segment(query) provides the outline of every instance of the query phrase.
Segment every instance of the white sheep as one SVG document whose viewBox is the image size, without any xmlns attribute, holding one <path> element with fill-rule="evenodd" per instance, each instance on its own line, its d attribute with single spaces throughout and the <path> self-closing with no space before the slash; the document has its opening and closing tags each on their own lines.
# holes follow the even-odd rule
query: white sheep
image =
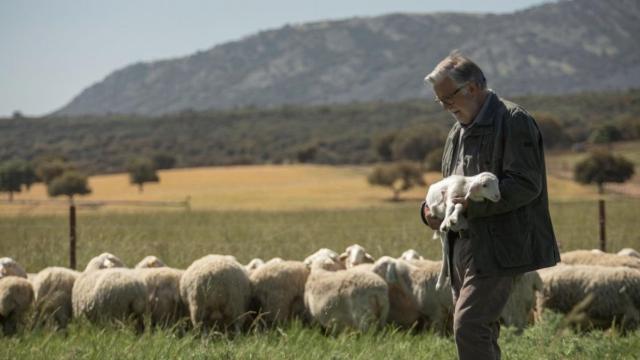
<svg viewBox="0 0 640 360">
<path fill-rule="evenodd" d="M 212 328 L 221 328 L 226 329 L 230 327 L 239 332 L 246 319 L 246 314 L 251 293 L 251 286 L 246 270 L 233 257 L 218 255 L 209 255 L 195 261 L 185 270 L 180 283 L 180 294 L 182 299 L 189 308 L 190 318 L 193 326 L 206 332 Z"/>
<path fill-rule="evenodd" d="M 419 254 L 416 250 L 412 249 L 407 249 L 409 250 L 404 251 L 398 259 L 407 261 L 418 260 L 422 260 L 425 258 Z"/>
<path fill-rule="evenodd" d="M 383 326 L 386 320 L 389 309 L 388 287 L 384 280 L 373 273 L 359 270 L 355 268 L 342 271 L 336 271 L 328 270 L 337 268 L 335 259 L 327 257 L 323 258 L 318 256 L 310 264 L 310 273 L 305 285 L 304 298 L 305 306 L 312 319 L 321 325 L 326 331 L 335 332 L 350 329 L 362 331 Z"/>
<path fill-rule="evenodd" d="M 62 267 L 47 267 L 34 276 L 32 280 L 36 303 L 35 307 L 36 311 L 35 320 L 36 324 L 42 324 L 50 322 L 54 322 L 56 327 L 62 329 L 66 328 L 73 315 L 72 306 L 72 292 L 74 284 L 80 273 L 74 270 Z"/>
<path fill-rule="evenodd" d="M 422 261 L 420 267 L 411 262 L 392 258 L 384 255 L 374 263 L 373 272 L 385 280 L 389 287 L 389 297 L 390 307 L 388 320 L 403 328 L 431 328 L 442 334 L 451 333 L 453 308 L 451 289 L 448 283 L 436 290 L 437 279 L 441 266 L 441 262 Z"/>
<path fill-rule="evenodd" d="M 244 266 L 246 271 L 250 274 L 257 269 L 265 264 L 264 260 L 263 260 L 260 258 L 253 258 L 251 261 Z"/>
<path fill-rule="evenodd" d="M 6 336 L 14 334 L 17 331 L 18 325 L 24 322 L 26 315 L 31 307 L 34 297 L 33 289 L 31 283 L 25 278 L 17 276 L 6 276 L 0 279 L 0 326 L 2 326 L 2 333 Z"/>
<path fill-rule="evenodd" d="M 27 273 L 23 267 L 13 259 L 9 257 L 0 258 L 0 278 L 7 276 L 15 276 L 24 278 L 28 278 Z"/>
<path fill-rule="evenodd" d="M 375 259 L 361 246 L 357 244 L 353 244 L 345 249 L 345 252 L 340 255 L 339 259 L 344 265 L 346 269 L 352 268 L 355 266 L 366 263 L 374 263 Z"/>
<path fill-rule="evenodd" d="M 166 265 L 164 262 L 157 257 L 152 255 L 149 255 L 142 259 L 134 268 L 154 268 L 165 267 Z"/>
<path fill-rule="evenodd" d="M 136 329 L 139 333 L 144 330 L 144 315 L 147 310 L 147 289 L 144 283 L 135 270 L 115 266 L 123 263 L 117 257 L 106 253 L 93 258 L 89 263 L 85 271 L 76 279 L 72 291 L 72 304 L 74 317 L 84 316 L 92 322 L 134 320 Z"/>
<path fill-rule="evenodd" d="M 297 261 L 284 261 L 280 262 L 270 262 L 260 267 L 251 273 L 249 278 L 252 286 L 252 310 L 258 311 L 265 320 L 267 324 L 276 324 L 296 317 L 306 320 L 304 301 L 304 291 L 306 282 L 309 275 L 309 269 L 303 262 Z"/>
<path fill-rule="evenodd" d="M 152 326 L 170 326 L 189 316 L 188 309 L 185 303 L 180 296 L 180 283 L 184 270 L 180 270 L 164 266 L 162 267 L 140 268 L 135 270 L 145 284 L 147 291 L 148 309 L 150 313 L 151 323 Z"/>
<path fill-rule="evenodd" d="M 321 248 L 312 254 L 306 257 L 303 261 L 306 266 L 310 267 L 313 262 L 320 260 L 324 263 L 325 269 L 333 271 L 341 270 L 345 269 L 345 264 L 340 259 L 339 255 L 334 251 L 330 249 L 326 248 Z M 327 268 L 328 265 L 331 268 Z"/>
<path fill-rule="evenodd" d="M 560 256 L 562 263 L 573 265 L 590 265 L 613 266 L 623 266 L 640 270 L 640 258 L 636 258 L 628 256 L 620 256 L 615 254 L 605 253 L 595 253 L 590 250 L 576 250 L 563 253 Z"/>
<path fill-rule="evenodd" d="M 600 328 L 607 328 L 614 324 L 625 330 L 632 330 L 637 328 L 640 321 L 640 271 L 626 267 L 615 267 L 592 265 L 568 265 L 560 264 L 553 267 L 537 270 L 543 282 L 543 291 L 538 295 L 537 305 L 539 313 L 545 309 L 570 315 L 567 320 L 585 329 L 593 327 Z"/>
<path fill-rule="evenodd" d="M 622 256 L 629 256 L 637 258 L 640 258 L 640 253 L 634 249 L 632 248 L 622 248 L 617 254 L 617 255 Z"/>
<path fill-rule="evenodd" d="M 502 311 L 499 319 L 502 324 L 514 327 L 519 333 L 527 326 L 533 323 L 535 315 L 536 307 L 537 295 L 543 288 L 543 284 L 539 274 L 535 271 L 531 271 L 517 276 L 514 280 L 513 288 L 505 306 Z"/>
<path fill-rule="evenodd" d="M 448 230 L 459 231 L 467 228 L 468 224 L 462 214 L 463 208 L 462 204 L 454 204 L 453 199 L 457 197 L 462 197 L 472 201 L 482 201 L 485 199 L 495 202 L 500 201 L 499 179 L 493 174 L 488 172 L 484 172 L 477 175 L 468 177 L 457 175 L 450 176 L 435 183 L 430 186 L 425 199 L 426 205 L 429 209 L 432 216 L 442 220 L 440 229 L 434 233 L 434 239 L 439 237 L 442 245 L 442 266 L 437 284 L 438 288 L 442 287 L 446 279 L 449 275 L 449 260 L 448 256 L 450 247 L 446 234 Z"/>
</svg>

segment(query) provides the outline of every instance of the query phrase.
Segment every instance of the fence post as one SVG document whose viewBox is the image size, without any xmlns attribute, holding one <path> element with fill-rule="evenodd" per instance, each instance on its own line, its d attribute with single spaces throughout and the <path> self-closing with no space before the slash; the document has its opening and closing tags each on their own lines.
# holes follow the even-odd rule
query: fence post
<svg viewBox="0 0 640 360">
<path fill-rule="evenodd" d="M 70 269 L 76 269 L 76 213 L 76 209 L 73 201 L 70 205 L 69 212 L 70 237 L 69 240 L 69 249 Z"/>
<path fill-rule="evenodd" d="M 605 202 L 602 198 L 598 201 L 599 205 L 599 216 L 600 238 L 600 249 L 604 252 L 606 252 L 606 221 L 605 206 Z"/>
</svg>

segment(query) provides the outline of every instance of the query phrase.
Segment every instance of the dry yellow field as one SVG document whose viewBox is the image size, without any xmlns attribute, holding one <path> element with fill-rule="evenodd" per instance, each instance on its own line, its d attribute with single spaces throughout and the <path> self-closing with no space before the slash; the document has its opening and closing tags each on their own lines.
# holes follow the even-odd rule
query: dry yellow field
<svg viewBox="0 0 640 360">
<path fill-rule="evenodd" d="M 152 183 L 144 185 L 144 192 L 139 193 L 137 187 L 130 184 L 126 174 L 103 175 L 90 178 L 91 195 L 77 198 L 84 201 L 112 201 L 116 200 L 137 201 L 182 201 L 189 197 L 192 210 L 290 210 L 392 206 L 390 201 L 391 193 L 389 189 L 369 185 L 365 179 L 371 167 L 357 166 L 284 165 L 265 165 L 261 166 L 244 166 L 179 169 L 159 171 L 160 183 Z M 549 190 L 551 201 L 557 201 L 596 196 L 594 187 L 580 185 L 568 180 L 549 177 Z M 60 205 L 8 205 L 3 202 L 0 206 L 0 214 L 65 212 L 67 207 Z M 17 200 L 25 199 L 44 200 L 48 198 L 43 184 L 37 184 L 30 191 L 14 195 Z M 92 211 L 135 211 L 158 208 L 110 205 Z M 401 195 L 404 200 L 420 202 L 427 189 L 415 188 Z M 425 176 L 428 184 L 441 178 L 439 173 L 430 173 Z"/>
</svg>

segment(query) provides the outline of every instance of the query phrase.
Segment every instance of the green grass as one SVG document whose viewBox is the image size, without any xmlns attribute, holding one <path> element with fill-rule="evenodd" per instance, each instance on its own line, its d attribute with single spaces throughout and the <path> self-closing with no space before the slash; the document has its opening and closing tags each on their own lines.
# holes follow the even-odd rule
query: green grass
<svg viewBox="0 0 640 360">
<path fill-rule="evenodd" d="M 244 264 L 254 257 L 266 259 L 277 256 L 299 260 L 322 246 L 340 251 L 350 244 L 359 243 L 375 256 L 389 255 L 396 256 L 408 248 L 413 248 L 429 258 L 439 258 L 440 243 L 431 239 L 431 234 L 419 220 L 416 203 L 406 202 L 391 207 L 351 210 L 313 210 L 297 212 L 155 212 L 126 214 L 78 212 L 78 264 L 81 269 L 91 257 L 103 251 L 113 252 L 131 266 L 148 254 L 156 255 L 173 267 L 186 268 L 193 260 L 210 253 L 234 254 Z M 452 339 L 439 337 L 429 333 L 415 335 L 390 329 L 374 334 L 346 334 L 328 338 L 317 329 L 303 327 L 296 323 L 278 330 L 242 335 L 232 339 L 218 337 L 202 339 L 190 333 L 181 338 L 168 331 L 147 332 L 137 337 L 130 330 L 104 329 L 76 320 L 66 334 L 42 330 L 23 333 L 11 338 L 0 338 L 0 359 L 106 359 L 220 358 L 225 359 L 412 359 L 419 358 L 446 359 L 455 358 L 455 346 Z M 640 332 L 620 336 L 611 332 L 594 331 L 586 334 L 576 334 L 560 326 L 562 318 L 552 317 L 518 335 L 504 328 L 500 339 L 506 359 L 637 359 L 640 355 Z M 0 217 L 0 256 L 11 256 L 27 267 L 28 272 L 36 272 L 45 266 L 68 265 L 68 228 L 66 216 L 56 215 Z M 592 201 L 551 203 L 551 211 L 556 234 L 563 250 L 598 247 L 597 203 Z M 607 201 L 609 249 L 614 251 L 627 246 L 640 248 L 640 234 L 636 216 L 640 211 L 640 200 Z"/>
</svg>

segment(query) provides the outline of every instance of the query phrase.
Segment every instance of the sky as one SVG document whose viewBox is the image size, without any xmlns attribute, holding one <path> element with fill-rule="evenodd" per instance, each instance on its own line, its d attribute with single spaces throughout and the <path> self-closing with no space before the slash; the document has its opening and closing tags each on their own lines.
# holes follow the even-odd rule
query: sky
<svg viewBox="0 0 640 360">
<path fill-rule="evenodd" d="M 508 13 L 550 1 L 546 0 L 451 0 L 447 1 L 409 0 L 329 0 L 318 1 L 290 0 L 177 0 L 173 1 L 157 0 L 0 0 L 0 117 L 9 117 L 16 111 L 28 116 L 40 116 L 61 108 L 87 87 L 102 80 L 113 71 L 140 61 L 151 61 L 185 56 L 230 41 L 238 40 L 263 30 L 275 29 L 288 24 L 296 24 L 314 21 L 376 16 L 391 13 L 476 12 L 489 13 Z"/>
</svg>

